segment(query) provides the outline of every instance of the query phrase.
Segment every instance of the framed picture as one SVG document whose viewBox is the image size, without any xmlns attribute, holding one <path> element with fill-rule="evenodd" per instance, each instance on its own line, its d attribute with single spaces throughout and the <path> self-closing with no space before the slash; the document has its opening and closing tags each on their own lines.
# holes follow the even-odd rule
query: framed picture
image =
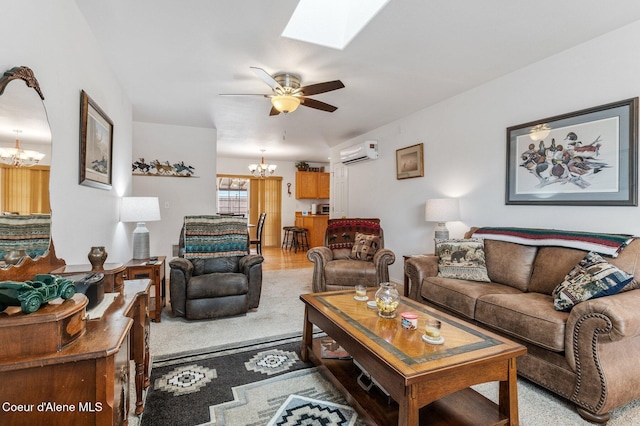
<svg viewBox="0 0 640 426">
<path fill-rule="evenodd" d="M 423 143 L 418 144 L 396 150 L 396 165 L 397 179 L 403 179 L 419 177 L 424 177 L 424 171 Z"/>
<path fill-rule="evenodd" d="M 86 92 L 82 91 L 81 96 L 80 123 L 80 163 L 79 184 L 102 189 L 110 190 L 112 186 L 112 160 L 113 138 L 113 123 L 100 107 L 88 96 Z"/>
<path fill-rule="evenodd" d="M 568 205 L 637 206 L 638 97 L 507 128 L 506 200 L 506 205 Z"/>
</svg>

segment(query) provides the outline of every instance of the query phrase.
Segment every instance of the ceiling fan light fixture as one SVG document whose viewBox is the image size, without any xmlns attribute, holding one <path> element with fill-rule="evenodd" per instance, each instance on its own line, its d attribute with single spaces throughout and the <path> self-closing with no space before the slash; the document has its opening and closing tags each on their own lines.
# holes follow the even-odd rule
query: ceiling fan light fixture
<svg viewBox="0 0 640 426">
<path fill-rule="evenodd" d="M 300 99 L 297 97 L 289 95 L 278 95 L 271 97 L 271 103 L 275 109 L 282 113 L 288 113 L 292 112 L 296 110 L 300 104 Z"/>
</svg>

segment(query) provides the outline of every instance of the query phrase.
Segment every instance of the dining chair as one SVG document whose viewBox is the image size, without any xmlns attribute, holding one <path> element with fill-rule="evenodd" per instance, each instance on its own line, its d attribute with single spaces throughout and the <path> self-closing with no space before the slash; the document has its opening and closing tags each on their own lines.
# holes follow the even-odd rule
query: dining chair
<svg viewBox="0 0 640 426">
<path fill-rule="evenodd" d="M 250 239 L 250 246 L 255 245 L 257 254 L 262 255 L 262 241 L 263 235 L 264 225 L 266 218 L 266 213 L 261 213 L 259 217 L 256 232 L 256 239 Z"/>
</svg>

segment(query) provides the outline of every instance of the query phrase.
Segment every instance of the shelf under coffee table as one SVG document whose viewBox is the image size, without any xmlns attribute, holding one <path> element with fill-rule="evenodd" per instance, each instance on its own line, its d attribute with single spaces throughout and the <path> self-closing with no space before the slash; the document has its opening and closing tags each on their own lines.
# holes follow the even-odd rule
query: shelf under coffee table
<svg viewBox="0 0 640 426">
<path fill-rule="evenodd" d="M 516 358 L 526 353 L 526 347 L 407 298 L 401 297 L 397 318 L 385 319 L 378 317 L 377 311 L 367 307 L 366 303 L 354 300 L 354 292 L 349 290 L 301 295 L 301 299 L 305 304 L 305 317 L 303 331 L 302 359 L 312 361 L 343 394 L 347 400 L 361 415 L 379 425 L 425 425 L 465 424 L 518 425 Z M 319 340 L 312 337 L 313 325 L 317 326 L 342 346 L 391 395 L 391 402 L 380 392 L 372 390 L 368 392 L 359 386 L 356 379 L 360 372 L 351 360 L 322 359 Z M 442 334 L 446 342 L 441 345 L 431 345 L 422 340 L 422 325 L 429 316 L 442 320 Z M 493 381 L 499 382 L 499 406 L 469 388 L 473 385 Z M 419 330 L 406 330 L 401 327 L 400 312 L 411 312 L 418 315 Z M 375 290 L 368 294 L 373 301 Z"/>
</svg>

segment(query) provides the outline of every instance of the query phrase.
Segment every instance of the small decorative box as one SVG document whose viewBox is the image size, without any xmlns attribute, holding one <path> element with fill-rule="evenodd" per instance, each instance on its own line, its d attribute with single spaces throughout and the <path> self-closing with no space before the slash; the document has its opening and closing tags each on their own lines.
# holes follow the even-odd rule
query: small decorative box
<svg viewBox="0 0 640 426">
<path fill-rule="evenodd" d="M 418 322 L 416 314 L 406 312 L 401 315 L 402 319 L 401 323 L 402 327 L 409 330 L 413 330 L 417 329 L 417 322 Z"/>
</svg>

